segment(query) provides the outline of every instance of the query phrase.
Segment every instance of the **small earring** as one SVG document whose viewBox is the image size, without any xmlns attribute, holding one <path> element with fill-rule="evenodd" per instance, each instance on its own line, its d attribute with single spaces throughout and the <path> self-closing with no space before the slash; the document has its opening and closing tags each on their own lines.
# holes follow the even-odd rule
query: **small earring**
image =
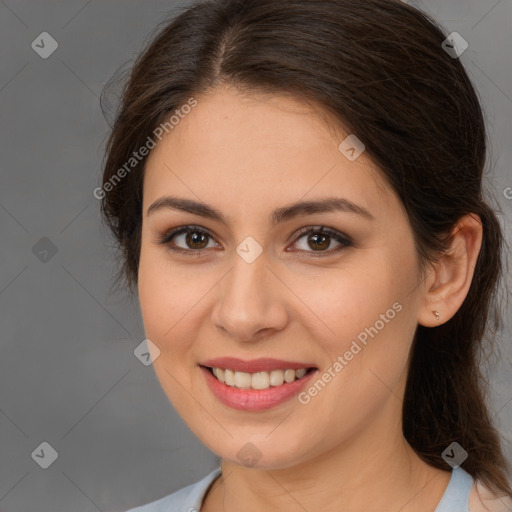
<svg viewBox="0 0 512 512">
<path fill-rule="evenodd" d="M 436 320 L 439 320 L 440 316 L 439 312 L 436 310 L 437 311 L 432 311 L 435 315 L 436 316 Z"/>
</svg>

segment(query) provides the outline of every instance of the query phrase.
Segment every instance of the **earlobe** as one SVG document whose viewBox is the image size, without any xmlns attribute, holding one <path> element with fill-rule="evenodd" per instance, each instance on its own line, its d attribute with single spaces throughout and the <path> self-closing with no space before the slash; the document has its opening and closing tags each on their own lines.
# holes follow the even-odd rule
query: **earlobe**
<svg viewBox="0 0 512 512">
<path fill-rule="evenodd" d="M 435 327 L 446 322 L 454 316 L 464 301 L 470 288 L 482 242 L 483 229 L 480 217 L 475 214 L 467 214 L 458 221 L 451 233 L 451 241 L 447 249 L 434 265 L 427 281 L 422 305 L 418 315 L 418 323 L 426 327 Z"/>
</svg>

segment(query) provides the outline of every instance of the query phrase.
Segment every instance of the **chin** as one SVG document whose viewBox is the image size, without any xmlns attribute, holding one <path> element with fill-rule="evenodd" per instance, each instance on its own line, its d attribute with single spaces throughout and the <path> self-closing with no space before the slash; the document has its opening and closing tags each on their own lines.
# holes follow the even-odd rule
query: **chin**
<svg viewBox="0 0 512 512">
<path fill-rule="evenodd" d="M 296 442 L 286 444 L 285 440 L 278 437 L 271 440 L 270 438 L 265 439 L 267 432 L 258 439 L 252 437 L 252 441 L 235 437 L 228 439 L 224 446 L 215 445 L 211 443 L 203 442 L 206 446 L 224 461 L 228 461 L 239 466 L 263 470 L 273 470 L 286 469 L 297 465 L 303 462 L 309 458 L 303 448 L 299 451 Z"/>
</svg>

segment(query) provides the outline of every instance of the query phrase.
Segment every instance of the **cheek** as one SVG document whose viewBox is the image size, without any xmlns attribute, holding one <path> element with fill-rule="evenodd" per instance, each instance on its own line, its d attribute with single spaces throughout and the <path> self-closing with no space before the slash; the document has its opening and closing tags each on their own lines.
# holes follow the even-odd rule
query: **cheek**
<svg viewBox="0 0 512 512">
<path fill-rule="evenodd" d="M 297 292 L 317 315 L 318 323 L 323 325 L 323 339 L 332 339 L 332 349 L 340 343 L 342 349 L 346 340 L 351 339 L 380 320 L 382 315 L 391 309 L 389 316 L 394 316 L 393 303 L 400 300 L 403 295 L 401 282 L 392 276 L 393 272 L 389 266 L 371 261 L 366 262 L 362 257 L 338 271 L 331 271 L 324 276 L 316 278 L 314 283 L 296 282 L 301 284 Z"/>
<path fill-rule="evenodd" d="M 193 380 L 189 370 L 188 355 L 193 345 L 193 339 L 194 331 L 188 323 L 192 317 L 191 311 L 199 298 L 200 291 L 189 292 L 194 289 L 194 281 L 189 281 L 189 287 L 183 287 L 189 280 L 183 277 L 183 272 L 179 270 L 171 271 L 162 269 L 162 263 L 165 264 L 160 255 L 142 249 L 140 258 L 138 280 L 138 292 L 145 334 L 160 350 L 159 356 L 154 359 L 152 366 L 163 390 L 170 401 L 182 416 L 186 416 L 186 412 L 191 406 L 190 397 L 183 389 L 191 390 Z"/>
<path fill-rule="evenodd" d="M 165 258 L 162 257 L 161 251 L 147 248 L 142 245 L 138 276 L 138 295 L 146 336 L 154 340 L 162 351 L 169 350 L 171 344 L 166 341 L 173 338 L 178 320 L 185 315 L 188 306 L 187 289 L 183 287 L 184 280 L 175 273 L 171 273 Z"/>
<path fill-rule="evenodd" d="M 193 354 L 197 347 L 198 330 L 207 321 L 209 295 L 218 279 L 218 275 L 207 270 L 200 275 L 194 267 L 170 263 L 164 251 L 143 248 L 141 252 L 138 280 L 138 293 L 145 333 L 147 337 L 157 345 L 163 357 L 159 357 L 155 362 L 155 369 L 164 364 L 171 367 L 173 372 L 185 373 L 185 368 L 196 363 Z"/>
<path fill-rule="evenodd" d="M 330 272 L 328 281 L 316 280 L 315 293 L 306 295 L 311 309 L 318 312 L 318 319 L 312 321 L 309 329 L 315 329 L 315 337 L 323 346 L 330 359 L 326 366 L 338 361 L 337 367 L 332 369 L 338 383 L 331 387 L 348 391 L 354 396 L 360 396 L 376 385 L 393 387 L 404 369 L 416 323 L 414 314 L 415 308 L 414 296 L 410 290 L 414 288 L 415 268 L 413 259 L 398 261 L 382 252 L 377 259 L 360 257 L 338 273 Z M 385 384 L 379 383 L 379 377 Z"/>
</svg>

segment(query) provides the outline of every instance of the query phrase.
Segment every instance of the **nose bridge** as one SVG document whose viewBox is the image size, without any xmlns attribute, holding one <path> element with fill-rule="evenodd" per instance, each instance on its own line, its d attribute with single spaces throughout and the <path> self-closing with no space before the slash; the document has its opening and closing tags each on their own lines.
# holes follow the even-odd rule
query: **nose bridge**
<svg viewBox="0 0 512 512">
<path fill-rule="evenodd" d="M 273 289 L 269 284 L 269 278 L 272 278 L 264 252 L 251 262 L 238 254 L 234 255 L 233 267 L 226 277 L 220 284 L 220 296 L 215 310 L 214 321 L 217 326 L 227 332 L 234 338 L 241 340 L 252 340 L 261 329 L 279 328 L 279 323 L 284 317 L 276 312 L 279 307 Z M 240 249 L 244 249 L 242 243 Z"/>
</svg>

